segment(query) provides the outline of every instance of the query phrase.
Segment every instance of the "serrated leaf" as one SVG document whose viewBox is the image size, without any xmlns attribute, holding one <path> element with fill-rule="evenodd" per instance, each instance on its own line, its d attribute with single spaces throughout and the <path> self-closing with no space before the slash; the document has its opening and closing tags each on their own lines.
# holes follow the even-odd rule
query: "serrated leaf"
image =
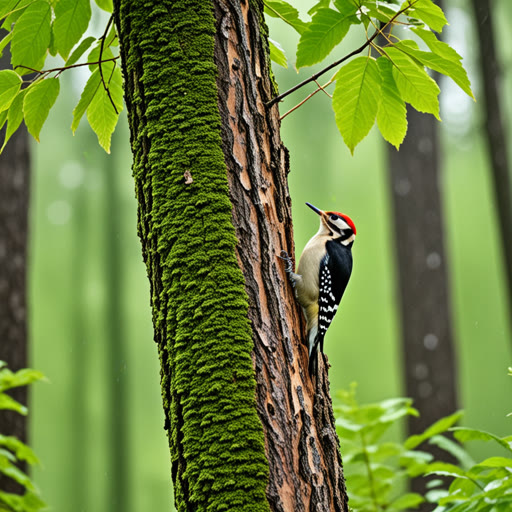
<svg viewBox="0 0 512 512">
<path fill-rule="evenodd" d="M 282 67 L 287 68 L 288 66 L 286 56 L 283 50 L 280 45 L 276 42 L 269 38 L 268 41 L 269 41 L 270 55 L 271 60 L 275 62 Z"/>
<path fill-rule="evenodd" d="M 15 72 L 11 70 L 2 70 L 0 73 L 0 111 L 7 110 L 18 93 L 21 87 L 22 81 L 19 75 Z"/>
<path fill-rule="evenodd" d="M 377 123 L 380 131 L 385 140 L 394 146 L 398 149 L 405 137 L 408 125 L 407 120 L 407 112 L 404 100 L 402 98 L 395 82 L 392 71 L 393 67 L 392 63 L 384 57 L 377 58 L 381 77 L 381 99 L 377 115 Z"/>
<path fill-rule="evenodd" d="M 461 419 L 463 412 L 459 411 L 455 413 L 446 417 L 442 418 L 425 430 L 422 434 L 410 436 L 404 443 L 405 448 L 409 450 L 413 449 L 426 440 L 434 436 L 445 432 L 457 422 Z"/>
<path fill-rule="evenodd" d="M 30 134 L 38 141 L 41 128 L 46 120 L 50 110 L 58 96 L 60 88 L 59 78 L 47 78 L 34 83 L 28 88 L 25 97 L 23 107 L 25 123 Z"/>
<path fill-rule="evenodd" d="M 101 9 L 109 13 L 113 13 L 113 4 L 112 0 L 95 0 L 95 2 L 98 6 Z"/>
<path fill-rule="evenodd" d="M 393 77 L 400 93 L 404 101 L 411 104 L 416 110 L 433 114 L 440 121 L 438 95 L 440 91 L 435 81 L 426 73 L 425 69 L 416 63 L 412 58 L 396 48 L 387 48 L 386 52 L 393 64 Z"/>
<path fill-rule="evenodd" d="M 509 442 L 495 435 L 488 432 L 476 429 L 472 429 L 464 427 L 455 427 L 451 429 L 453 431 L 455 438 L 461 442 L 474 441 L 474 440 L 487 441 L 494 441 L 496 442 L 508 450 L 512 452 L 512 448 Z"/>
<path fill-rule="evenodd" d="M 307 26 L 305 22 L 300 19 L 298 10 L 288 3 L 282 0 L 264 0 L 265 14 L 275 18 L 279 18 L 289 25 L 293 27 L 299 34 L 303 33 Z"/>
<path fill-rule="evenodd" d="M 351 24 L 359 22 L 354 14 L 358 8 L 352 5 L 350 9 L 342 13 L 329 8 L 323 8 L 318 10 L 314 15 L 311 22 L 301 36 L 297 49 L 297 56 L 296 65 L 297 69 L 306 66 L 310 66 L 321 61 L 332 51 L 335 46 L 339 44 L 348 32 Z"/>
<path fill-rule="evenodd" d="M 71 50 L 80 39 L 88 27 L 91 16 L 90 0 L 59 0 L 55 6 L 55 18 L 53 27 L 55 38 L 55 43 L 59 53 L 66 60 Z"/>
<path fill-rule="evenodd" d="M 458 52 L 446 43 L 442 41 L 438 40 L 437 36 L 430 30 L 423 28 L 415 27 L 411 29 L 414 33 L 420 37 L 432 52 L 448 60 L 451 60 L 456 62 L 460 62 L 463 58 L 457 53 Z"/>
<path fill-rule="evenodd" d="M 89 78 L 82 93 L 79 101 L 73 112 L 73 119 L 71 128 L 74 134 L 79 125 L 80 121 L 83 116 L 101 84 L 101 79 L 99 71 L 97 67 L 96 69 Z"/>
<path fill-rule="evenodd" d="M 475 99 L 471 89 L 471 85 L 467 74 L 461 63 L 453 60 L 446 59 L 434 53 L 422 51 L 415 47 L 416 42 L 406 40 L 395 43 L 395 46 L 419 61 L 425 66 L 449 77 L 471 98 Z"/>
<path fill-rule="evenodd" d="M 358 57 L 341 68 L 336 75 L 336 86 L 333 96 L 333 107 L 337 125 L 346 144 L 352 153 L 356 145 L 367 135 L 375 121 L 380 98 L 380 77 L 378 65 L 373 57 Z"/>
<path fill-rule="evenodd" d="M 90 36 L 81 41 L 81 42 L 77 48 L 73 52 L 66 62 L 66 66 L 70 66 L 76 63 L 80 58 L 90 47 L 96 40 L 96 37 Z"/>
<path fill-rule="evenodd" d="M 7 115 L 7 126 L 4 141 L 2 146 L 0 152 L 1 153 L 5 147 L 8 141 L 18 128 L 23 120 L 23 105 L 24 97 L 26 89 L 18 94 L 11 104 L 8 110 Z"/>
<path fill-rule="evenodd" d="M 13 68 L 20 66 L 24 66 L 34 69 L 39 69 L 43 66 L 47 51 L 50 44 L 51 36 L 51 8 L 49 3 L 43 0 L 37 0 L 28 6 L 22 15 L 14 26 L 11 47 L 11 60 Z M 31 71 L 20 67 L 20 74 L 25 74 Z"/>
<path fill-rule="evenodd" d="M 433 3 L 431 0 L 416 0 L 412 9 L 408 12 L 408 16 L 411 16 L 420 20 L 437 32 L 441 32 L 444 26 L 448 23 L 444 14 L 441 8 Z M 403 4 L 405 6 L 407 2 Z"/>
<path fill-rule="evenodd" d="M 115 67 L 112 76 L 107 82 L 111 96 L 101 85 L 97 90 L 87 109 L 87 118 L 92 128 L 97 135 L 100 144 L 109 154 L 111 136 L 118 121 L 119 113 L 122 109 L 123 103 L 122 76 L 119 67 Z M 114 102 L 117 112 L 115 110 L 112 101 Z M 104 78 L 107 80 L 108 76 Z"/>
</svg>

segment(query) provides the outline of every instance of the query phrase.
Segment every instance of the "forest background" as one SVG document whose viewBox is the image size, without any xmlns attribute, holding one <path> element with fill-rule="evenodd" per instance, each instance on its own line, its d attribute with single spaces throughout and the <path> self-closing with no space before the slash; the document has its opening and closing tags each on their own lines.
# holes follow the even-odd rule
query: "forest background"
<svg viewBox="0 0 512 512">
<path fill-rule="evenodd" d="M 78 71 L 63 75 L 59 99 L 41 133 L 41 144 L 32 144 L 30 292 L 31 367 L 41 370 L 50 382 L 37 384 L 32 391 L 30 426 L 32 445 L 43 463 L 34 476 L 52 510 L 113 510 L 111 493 L 113 436 L 123 436 L 126 480 L 126 502 L 131 510 L 168 510 L 171 500 L 169 461 L 158 382 L 159 366 L 152 332 L 148 285 L 136 231 L 136 213 L 127 125 L 124 113 L 113 137 L 111 155 L 104 154 L 89 126 L 83 123 L 74 138 L 68 127 L 85 78 Z M 320 93 L 283 121 L 281 133 L 291 157 L 290 189 L 293 202 L 295 240 L 298 252 L 317 228 L 318 219 L 303 205 L 306 200 L 323 209 L 341 210 L 353 218 L 358 229 L 354 273 L 342 307 L 329 332 L 325 346 L 331 365 L 330 376 L 332 393 L 357 381 L 360 402 L 403 395 L 393 226 L 385 144 L 375 129 L 356 149 L 353 158 L 337 132 L 329 100 Z M 504 435 L 510 434 L 510 392 L 512 385 L 505 369 L 510 365 L 510 336 L 494 199 L 482 131 L 481 99 L 476 104 L 447 79 L 441 85 L 442 193 L 458 359 L 459 398 L 466 413 L 462 424 Z M 445 38 L 463 56 L 477 99 L 482 95 L 477 70 L 477 47 L 469 2 L 448 0 L 444 8 L 451 25 L 442 30 Z M 493 2 L 502 68 L 505 118 L 511 118 L 511 51 L 506 22 L 512 16 L 512 3 L 504 0 Z M 292 57 L 297 35 L 285 25 L 269 19 L 271 34 Z M 288 70 L 273 66 L 282 92 L 312 73 L 310 67 L 296 74 L 291 61 Z M 293 95 L 280 106 L 282 114 L 300 100 Z M 348 52 L 357 43 L 349 36 L 338 52 Z M 474 446 L 473 454 L 486 457 L 485 447 Z M 90 28 L 100 30 L 105 20 L 95 19 Z M 305 14 L 309 5 L 301 0 L 296 6 Z M 115 400 L 124 395 L 124 408 Z"/>
</svg>

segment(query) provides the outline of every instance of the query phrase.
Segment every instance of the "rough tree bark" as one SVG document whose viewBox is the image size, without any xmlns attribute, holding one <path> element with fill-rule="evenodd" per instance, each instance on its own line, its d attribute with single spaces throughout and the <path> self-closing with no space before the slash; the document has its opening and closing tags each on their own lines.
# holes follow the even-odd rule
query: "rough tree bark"
<svg viewBox="0 0 512 512">
<path fill-rule="evenodd" d="M 27 321 L 27 303 L 26 284 L 30 166 L 28 136 L 24 124 L 12 137 L 8 145 L 0 156 L 0 360 L 6 361 L 8 366 L 13 372 L 27 367 L 28 338 Z M 0 416 L 0 433 L 4 435 L 14 435 L 24 442 L 27 442 L 27 423 L 25 417 L 17 413 L 3 410 Z M 23 488 L 11 479 L 0 475 L 0 487 L 3 491 L 23 493 Z M 28 396 L 27 386 L 10 390 L 11 396 L 21 403 L 27 406 Z M 0 62 L 0 69 L 10 68 L 10 54 L 5 50 Z"/>
<path fill-rule="evenodd" d="M 491 167 L 492 180 L 496 202 L 507 288 L 509 319 L 512 317 L 512 183 L 506 131 L 506 123 L 502 115 L 504 108 L 503 96 L 501 89 L 502 75 L 495 42 L 494 21 L 494 13 L 489 0 L 472 0 L 471 4 L 473 9 L 479 52 L 480 77 L 483 88 L 483 110 L 485 121 L 485 135 Z M 512 326 L 509 320 L 509 327 Z"/>
<path fill-rule="evenodd" d="M 457 408 L 457 377 L 454 340 L 452 325 L 447 261 L 443 238 L 444 232 L 440 188 L 440 153 L 436 119 L 408 108 L 408 132 L 399 152 L 390 146 L 388 151 L 390 180 L 393 207 L 400 308 L 402 352 L 406 395 L 414 399 L 414 405 L 421 413 L 419 418 L 411 417 L 408 422 L 408 434 L 418 434 L 439 418 L 453 413 Z M 440 459 L 446 459 L 446 453 L 431 445 L 423 447 Z M 412 487 L 417 493 L 425 490 L 423 480 L 415 480 Z"/>
<path fill-rule="evenodd" d="M 307 373 L 307 357 L 301 316 L 278 256 L 282 249 L 293 252 L 290 200 L 286 180 L 288 168 L 286 151 L 280 140 L 277 106 L 267 111 L 265 105 L 275 93 L 270 70 L 262 3 L 236 0 L 194 1 L 149 1 L 140 6 L 126 0 L 115 0 L 114 9 L 120 40 L 134 163 L 133 168 L 139 207 L 139 231 L 151 286 L 154 325 L 161 363 L 162 393 L 169 437 L 176 505 L 179 510 L 204 510 L 347 511 L 348 507 L 325 365 L 314 387 Z"/>
</svg>

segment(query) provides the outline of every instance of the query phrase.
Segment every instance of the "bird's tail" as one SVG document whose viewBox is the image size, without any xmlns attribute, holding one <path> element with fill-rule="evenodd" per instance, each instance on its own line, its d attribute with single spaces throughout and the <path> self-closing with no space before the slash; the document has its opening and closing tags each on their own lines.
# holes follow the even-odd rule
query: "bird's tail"
<svg viewBox="0 0 512 512">
<path fill-rule="evenodd" d="M 317 375 L 318 371 L 318 349 L 319 345 L 321 345 L 323 340 L 321 340 L 317 329 L 312 329 L 309 333 L 308 339 L 309 353 L 309 361 L 308 368 L 310 376 Z"/>
</svg>

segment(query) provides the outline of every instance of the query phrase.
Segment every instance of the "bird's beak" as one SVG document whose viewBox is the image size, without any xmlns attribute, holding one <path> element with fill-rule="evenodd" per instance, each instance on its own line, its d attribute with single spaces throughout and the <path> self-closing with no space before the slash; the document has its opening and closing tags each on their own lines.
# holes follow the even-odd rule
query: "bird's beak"
<svg viewBox="0 0 512 512">
<path fill-rule="evenodd" d="M 311 204 L 307 202 L 305 204 L 308 206 L 319 215 L 320 215 L 321 217 L 324 212 L 321 210 L 317 208 Z"/>
</svg>

